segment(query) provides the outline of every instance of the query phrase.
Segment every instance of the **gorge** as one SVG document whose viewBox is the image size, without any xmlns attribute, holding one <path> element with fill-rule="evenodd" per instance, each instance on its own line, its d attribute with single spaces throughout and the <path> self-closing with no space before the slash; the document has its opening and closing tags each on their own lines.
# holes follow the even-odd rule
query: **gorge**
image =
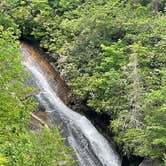
<svg viewBox="0 0 166 166">
<path fill-rule="evenodd" d="M 109 166 L 166 166 L 166 160 L 166 36 L 166 0 L 72 0 L 0 0 L 0 7 L 0 165 L 7 166 L 73 166 L 77 165 L 84 166 L 95 165 L 100 166 L 104 165 Z"/>
<path fill-rule="evenodd" d="M 23 63 L 27 69 L 31 74 L 31 84 L 35 86 L 40 92 L 36 96 L 36 97 L 44 109 L 48 114 L 50 120 L 53 125 L 59 124 L 63 130 L 62 134 L 66 139 L 66 144 L 67 144 L 73 147 L 76 153 L 76 157 L 78 160 L 77 166 L 121 166 L 121 161 L 119 156 L 112 145 L 103 137 L 86 117 L 78 113 L 73 111 L 65 105 L 58 95 L 58 91 L 57 80 L 54 75 L 53 68 L 50 66 L 44 65 L 47 63 L 43 61 L 37 61 L 39 55 L 34 55 L 34 49 L 26 43 L 21 43 L 21 51 L 25 59 Z"/>
</svg>

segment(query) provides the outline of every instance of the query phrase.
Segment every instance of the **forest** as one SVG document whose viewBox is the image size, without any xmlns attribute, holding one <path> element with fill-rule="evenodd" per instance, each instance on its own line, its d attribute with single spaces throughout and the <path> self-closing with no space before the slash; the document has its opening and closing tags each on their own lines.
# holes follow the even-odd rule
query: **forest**
<svg viewBox="0 0 166 166">
<path fill-rule="evenodd" d="M 41 48 L 49 55 L 50 61 L 55 64 L 61 76 L 66 82 L 70 89 L 70 96 L 75 104 L 84 104 L 93 111 L 100 115 L 105 114 L 109 119 L 109 123 L 108 128 L 121 156 L 126 156 L 129 158 L 135 156 L 146 159 L 157 161 L 157 166 L 164 166 L 166 163 L 166 0 L 1 0 L 0 3 L 0 165 L 5 166 L 58 166 L 61 161 L 65 161 L 65 166 L 75 165 L 74 152 L 72 148 L 65 145 L 64 140 L 58 127 L 51 129 L 41 129 L 37 132 L 31 132 L 29 127 L 30 113 L 38 108 L 38 103 L 34 97 L 30 97 L 22 101 L 22 97 L 34 90 L 33 87 L 29 87 L 26 83 L 29 73 L 26 72 L 22 64 L 22 56 L 19 49 L 19 40 L 25 40 L 36 45 Z M 132 163 L 130 166 L 137 166 Z"/>
</svg>

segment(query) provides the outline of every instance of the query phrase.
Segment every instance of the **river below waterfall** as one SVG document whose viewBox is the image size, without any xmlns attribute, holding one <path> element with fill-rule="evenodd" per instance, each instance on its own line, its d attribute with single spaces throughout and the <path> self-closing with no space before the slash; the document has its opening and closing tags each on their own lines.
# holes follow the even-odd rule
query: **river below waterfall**
<svg viewBox="0 0 166 166">
<path fill-rule="evenodd" d="M 102 135 L 86 117 L 72 110 L 65 105 L 63 101 L 59 98 L 58 91 L 57 80 L 56 80 L 52 71 L 51 66 L 47 66 L 37 58 L 32 52 L 32 48 L 33 47 L 29 46 L 31 49 L 28 49 L 27 43 L 25 48 L 24 42 L 21 46 L 21 51 L 24 56 L 24 61 L 23 63 L 27 69 L 31 74 L 31 84 L 36 86 L 35 87 L 40 90 L 36 97 L 44 109 L 49 115 L 52 124 L 58 124 L 62 127 L 63 131 L 63 135 L 66 139 L 67 144 L 73 147 L 76 153 L 76 157 L 79 162 L 75 165 L 82 166 L 121 166 L 121 161 L 119 156 L 116 152 L 114 148 Z"/>
</svg>

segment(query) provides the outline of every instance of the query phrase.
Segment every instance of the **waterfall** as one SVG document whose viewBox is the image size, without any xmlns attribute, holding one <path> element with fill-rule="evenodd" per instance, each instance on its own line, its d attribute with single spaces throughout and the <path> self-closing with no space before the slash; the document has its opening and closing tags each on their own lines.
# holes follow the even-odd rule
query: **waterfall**
<svg viewBox="0 0 166 166">
<path fill-rule="evenodd" d="M 88 119 L 80 114 L 68 108 L 58 96 L 55 89 L 52 84 L 50 80 L 49 75 L 46 75 L 46 72 L 39 63 L 34 62 L 32 56 L 22 44 L 21 51 L 25 58 L 23 63 L 27 69 L 31 74 L 33 84 L 35 84 L 36 88 L 40 89 L 40 93 L 36 95 L 37 99 L 44 108 L 46 112 L 48 112 L 50 118 L 53 124 L 60 124 L 63 129 L 63 134 L 66 139 L 68 144 L 73 147 L 76 153 L 76 158 L 78 159 L 78 163 L 75 165 L 82 166 L 121 166 L 121 161 L 118 155 L 115 151 L 112 145 L 102 136 Z"/>
</svg>

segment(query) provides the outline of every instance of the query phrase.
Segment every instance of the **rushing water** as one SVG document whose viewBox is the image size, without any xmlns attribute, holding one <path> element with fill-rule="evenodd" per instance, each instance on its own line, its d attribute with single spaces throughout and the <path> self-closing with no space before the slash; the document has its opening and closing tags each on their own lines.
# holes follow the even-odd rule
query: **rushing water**
<svg viewBox="0 0 166 166">
<path fill-rule="evenodd" d="M 34 62 L 32 56 L 24 46 L 21 46 L 21 50 L 25 58 L 24 64 L 31 74 L 32 80 L 36 87 L 36 88 L 40 89 L 40 93 L 36 95 L 40 103 L 50 115 L 50 118 L 53 124 L 60 124 L 63 128 L 63 133 L 66 138 L 69 145 L 73 147 L 76 152 L 76 156 L 79 161 L 78 166 L 120 166 L 121 162 L 119 156 L 114 150 L 112 146 L 97 130 L 89 120 L 85 117 L 67 107 L 58 96 L 55 89 L 52 84 L 49 77 L 43 69 L 41 65 Z"/>
</svg>

